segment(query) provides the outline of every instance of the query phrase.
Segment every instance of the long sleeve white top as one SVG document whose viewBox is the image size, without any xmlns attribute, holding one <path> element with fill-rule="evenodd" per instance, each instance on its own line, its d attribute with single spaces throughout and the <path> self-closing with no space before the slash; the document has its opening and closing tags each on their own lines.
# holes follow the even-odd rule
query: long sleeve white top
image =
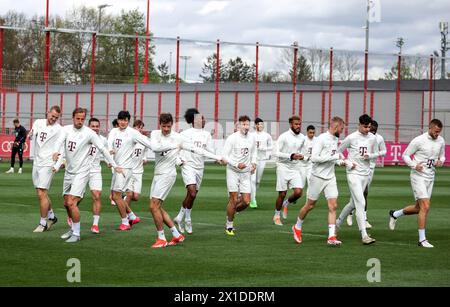
<svg viewBox="0 0 450 307">
<path fill-rule="evenodd" d="M 273 148 L 273 142 L 272 138 L 270 134 L 264 131 L 256 131 L 252 133 L 252 134 L 255 140 L 257 152 L 257 159 L 258 161 L 263 160 L 268 160 L 272 152 Z"/>
<path fill-rule="evenodd" d="M 356 174 L 360 175 L 365 176 L 370 174 L 370 160 L 379 157 L 378 147 L 376 142 L 376 138 L 371 132 L 365 135 L 358 131 L 356 131 L 346 137 L 341 144 L 338 149 L 338 153 L 342 153 L 346 148 L 348 151 L 348 155 L 347 160 L 349 163 L 347 166 L 347 173 L 352 174 Z M 354 168 L 348 167 L 353 164 L 353 163 L 357 165 Z M 368 159 L 364 159 L 364 155 L 368 155 Z"/>
<path fill-rule="evenodd" d="M 245 173 L 251 171 L 251 165 L 257 163 L 257 157 L 256 146 L 254 138 L 251 133 L 247 133 L 247 135 L 243 135 L 239 130 L 229 136 L 226 140 L 223 150 L 223 155 L 224 159 L 228 162 L 227 167 L 237 172 Z M 242 170 L 238 168 L 239 163 L 244 163 L 247 167 Z"/>
<path fill-rule="evenodd" d="M 274 150 L 274 154 L 277 158 L 277 167 L 283 167 L 289 169 L 294 169 L 298 168 L 300 164 L 300 160 L 291 160 L 292 154 L 298 154 L 302 153 L 306 138 L 302 133 L 296 134 L 290 129 L 289 130 L 281 134 L 278 139 L 275 146 Z"/>
<path fill-rule="evenodd" d="M 407 165 L 411 168 L 411 175 L 419 176 L 433 181 L 435 174 L 435 166 L 437 161 L 440 160 L 443 164 L 445 161 L 445 141 L 440 135 L 437 139 L 433 139 L 428 132 L 418 136 L 411 141 L 403 154 L 403 159 Z M 415 169 L 418 164 L 423 165 L 423 169 L 420 173 Z M 410 159 L 413 154 L 414 158 Z"/>
<path fill-rule="evenodd" d="M 311 171 L 311 174 L 317 177 L 328 180 L 335 177 L 335 165 L 341 163 L 340 156 L 337 151 L 338 147 L 338 138 L 327 131 L 327 132 L 320 134 L 316 139 L 312 147 L 311 160 L 313 163 Z"/>
<path fill-rule="evenodd" d="M 373 169 L 376 167 L 376 161 L 378 157 L 383 157 L 386 155 L 387 151 L 386 145 L 383 137 L 379 134 L 375 134 L 377 146 L 378 154 L 378 156 L 372 159 L 370 159 L 370 168 Z"/>
<path fill-rule="evenodd" d="M 50 167 L 54 165 L 54 162 L 51 155 L 59 149 L 54 145 L 56 145 L 56 141 L 60 136 L 62 132 L 62 127 L 57 123 L 51 125 L 47 125 L 47 119 L 39 119 L 34 121 L 30 133 L 31 138 L 32 136 L 31 142 L 33 142 L 34 153 L 33 156 L 34 160 L 33 165 L 40 167 Z"/>
</svg>

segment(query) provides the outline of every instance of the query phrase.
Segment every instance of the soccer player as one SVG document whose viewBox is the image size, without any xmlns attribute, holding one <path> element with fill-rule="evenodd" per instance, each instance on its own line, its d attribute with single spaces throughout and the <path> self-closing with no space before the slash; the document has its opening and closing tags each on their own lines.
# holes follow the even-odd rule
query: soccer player
<svg viewBox="0 0 450 307">
<path fill-rule="evenodd" d="M 147 161 L 148 152 L 148 148 L 137 142 L 132 153 L 133 166 L 132 167 L 132 177 L 128 185 L 125 199 L 127 206 L 126 210 L 130 220 L 130 223 L 133 225 L 140 222 L 140 218 L 134 214 L 134 213 L 131 209 L 131 201 L 138 201 L 140 197 L 142 186 L 142 179 L 144 171 L 144 165 Z M 143 131 L 145 124 L 140 120 L 138 119 L 133 122 L 133 128 L 143 135 L 144 135 Z"/>
<path fill-rule="evenodd" d="M 109 197 L 110 202 L 112 206 L 116 206 L 116 204 L 113 199 L 112 196 L 113 198 L 113 193 L 111 190 Z M 119 126 L 117 118 L 113 120 L 112 123 L 113 128 L 118 128 Z M 114 174 L 114 170 L 112 170 L 113 175 Z"/>
<path fill-rule="evenodd" d="M 116 204 L 121 219 L 121 223 L 119 227 L 120 231 L 130 230 L 132 225 L 134 224 L 133 220 L 137 218 L 127 206 L 126 202 L 122 197 L 122 193 L 126 192 L 132 177 L 133 161 L 133 151 L 137 143 L 151 149 L 151 145 L 150 140 L 135 129 L 128 126 L 131 117 L 129 111 L 120 111 L 117 116 L 119 127 L 112 129 L 108 137 L 108 149 L 113 153 L 116 164 L 123 169 L 123 174 L 113 173 L 111 188 L 113 200 Z"/>
<path fill-rule="evenodd" d="M 378 149 L 376 138 L 370 131 L 372 119 L 369 115 L 364 114 L 359 117 L 358 130 L 346 137 L 339 147 L 338 152 L 341 153 L 347 148 L 348 152 L 347 180 L 351 196 L 351 200 L 343 209 L 337 221 L 337 226 L 340 227 L 344 220 L 353 209 L 355 209 L 356 218 L 359 229 L 361 233 L 362 243 L 365 245 L 373 244 L 376 240 L 367 234 L 364 210 L 365 206 L 364 191 L 368 185 L 371 173 L 370 164 L 370 160 L 375 159 L 380 155 Z"/>
<path fill-rule="evenodd" d="M 372 120 L 370 132 L 375 135 L 377 143 L 377 148 L 379 155 L 375 158 L 370 160 L 370 172 L 368 185 L 364 191 L 365 205 L 365 211 L 364 209 L 366 229 L 370 229 L 373 227 L 369 222 L 367 217 L 368 197 L 368 192 L 371 182 L 372 182 L 378 156 L 379 157 L 384 157 L 387 151 L 384 139 L 380 134 L 377 134 L 378 126 L 378 121 Z M 354 210 L 347 216 L 347 223 L 350 227 L 353 223 L 352 217 Z"/>
<path fill-rule="evenodd" d="M 427 241 L 425 232 L 426 220 L 429 209 L 435 175 L 435 168 L 444 166 L 445 159 L 445 141 L 440 135 L 443 125 L 439 119 L 434 119 L 430 122 L 428 131 L 412 140 L 403 154 L 403 159 L 407 165 L 411 168 L 410 179 L 416 203 L 399 210 L 389 212 L 390 217 L 389 228 L 394 230 L 398 218 L 405 215 L 409 215 L 418 214 L 417 220 L 419 237 L 418 246 L 426 248 L 433 248 L 434 246 Z M 415 156 L 411 160 L 411 155 Z"/>
<path fill-rule="evenodd" d="M 11 168 L 5 173 L 14 173 L 15 157 L 17 154 L 19 157 L 19 168 L 18 173 L 20 174 L 22 173 L 23 159 L 23 152 L 26 139 L 27 135 L 27 131 L 26 130 L 20 123 L 19 118 L 18 120 L 17 118 L 13 120 L 14 127 L 15 127 L 14 131 L 15 139 L 12 146 L 11 163 Z"/>
<path fill-rule="evenodd" d="M 290 203 L 294 203 L 301 197 L 305 182 L 303 181 L 303 177 L 300 173 L 300 160 L 304 160 L 304 156 L 302 153 L 305 142 L 305 136 L 300 133 L 301 129 L 301 120 L 299 116 L 292 116 L 289 120 L 290 128 L 289 130 L 280 135 L 276 143 L 275 155 L 277 158 L 277 170 L 276 168 L 277 179 L 276 188 L 278 195 L 275 206 L 276 206 L 275 213 L 273 219 L 274 224 L 277 225 L 282 226 L 280 217 L 282 206 L 287 207 Z M 286 201 L 285 199 L 288 188 L 293 188 L 293 192 Z"/>
<path fill-rule="evenodd" d="M 108 163 L 112 165 L 117 173 L 122 173 L 122 170 L 117 166 L 99 137 L 93 130 L 84 125 L 87 112 L 86 109 L 78 107 L 72 113 L 73 125 L 68 125 L 63 127 L 62 132 L 55 145 L 57 150 L 53 153 L 53 160 L 56 162 L 53 168 L 53 172 L 58 170 L 63 154 L 65 161 L 65 169 L 63 189 L 64 201 L 64 205 L 72 222 L 71 230 L 61 236 L 68 243 L 74 243 L 80 241 L 80 212 L 77 204 L 82 200 L 87 185 L 91 177 L 92 159 L 89 157 L 92 151 L 92 144 L 101 152 Z"/>
<path fill-rule="evenodd" d="M 100 163 L 102 158 L 104 158 L 99 149 L 93 144 L 92 145 L 88 157 L 91 161 L 91 166 L 89 178 L 89 189 L 90 187 L 93 202 L 92 206 L 93 220 L 93 224 L 91 228 L 91 232 L 97 234 L 99 233 L 99 223 L 101 208 L 102 175 L 102 171 Z M 100 135 L 100 121 L 96 118 L 90 118 L 88 124 L 89 128 L 93 130 L 98 136 L 103 147 L 108 148 L 107 140 L 104 136 Z"/>
<path fill-rule="evenodd" d="M 311 153 L 315 138 L 316 140 L 315 133 L 315 128 L 312 124 L 307 127 L 307 132 L 304 145 L 302 148 L 302 153 L 305 159 L 299 160 L 300 172 L 304 185 L 309 182 L 309 177 L 310 179 L 312 165 L 311 158 Z M 287 219 L 287 208 L 290 203 L 287 201 L 283 201 L 283 208 L 282 215 L 283 219 Z"/>
<path fill-rule="evenodd" d="M 328 203 L 328 235 L 327 244 L 331 246 L 339 246 L 342 242 L 337 239 L 336 234 L 336 213 L 338 192 L 335 174 L 335 165 L 345 165 L 345 161 L 343 161 L 337 151 L 338 147 L 338 139 L 344 128 L 344 121 L 339 117 L 333 117 L 330 122 L 328 131 L 320 135 L 315 141 L 312 149 L 311 160 L 313 163 L 311 171 L 311 175 L 307 191 L 307 200 L 304 206 L 300 209 L 296 224 L 292 228 L 294 236 L 294 240 L 298 243 L 302 243 L 302 229 L 303 223 L 307 215 L 314 207 L 323 190 Z"/>
<path fill-rule="evenodd" d="M 203 177 L 204 169 L 204 165 L 205 157 L 188 151 L 183 150 L 180 153 L 182 177 L 186 190 L 186 195 L 179 212 L 173 221 L 177 224 L 179 232 L 184 233 L 184 228 L 189 235 L 193 232 L 192 225 L 191 212 L 196 197 L 200 188 Z M 214 152 L 210 133 L 204 130 L 205 122 L 204 116 L 195 108 L 190 108 L 186 110 L 184 117 L 187 123 L 192 125 L 192 127 L 180 133 L 181 137 L 187 142 L 196 147 L 204 149 L 212 153 Z M 185 220 L 183 224 L 183 216 Z"/>
<path fill-rule="evenodd" d="M 33 167 L 32 174 L 33 184 L 36 190 L 40 206 L 40 220 L 39 224 L 33 232 L 44 232 L 57 222 L 57 218 L 52 209 L 52 204 L 50 199 L 48 193 L 53 177 L 52 167 L 54 163 L 52 159 L 52 155 L 56 150 L 55 144 L 61 133 L 61 127 L 57 122 L 61 112 L 60 107 L 56 105 L 51 107 L 47 113 L 46 119 L 39 119 L 34 122 L 29 133 L 30 140 L 33 144 L 34 152 Z"/>
<path fill-rule="evenodd" d="M 251 195 L 250 208 L 257 208 L 256 192 L 259 187 L 266 163 L 267 160 L 270 160 L 272 149 L 273 151 L 273 143 L 272 138 L 270 134 L 264 131 L 264 121 L 260 118 L 256 118 L 254 124 L 255 122 L 255 131 L 253 135 L 255 139 L 257 151 L 257 167 L 255 173 L 252 174 L 251 179 Z"/>
<path fill-rule="evenodd" d="M 179 157 L 179 150 L 183 148 L 206 156 L 216 160 L 221 160 L 221 158 L 206 151 L 201 148 L 193 146 L 187 142 L 184 142 L 182 137 L 177 132 L 172 131 L 173 119 L 171 113 L 162 113 L 159 118 L 161 130 L 154 130 L 151 134 L 151 147 L 155 154 L 155 162 L 154 175 L 151 187 L 149 207 L 154 220 L 158 236 L 156 241 L 151 248 L 162 248 L 169 245 L 172 246 L 184 241 L 184 236 L 178 232 L 177 228 L 169 215 L 162 206 L 163 203 L 168 195 L 176 180 L 176 164 Z M 164 224 L 169 227 L 172 234 L 172 240 L 168 243 L 165 236 L 164 229 Z"/>
<path fill-rule="evenodd" d="M 232 134 L 226 139 L 223 151 L 223 156 L 227 163 L 226 177 L 229 200 L 227 207 L 227 218 L 225 230 L 226 234 L 231 236 L 235 235 L 233 223 L 235 213 L 247 208 L 250 202 L 251 186 L 251 174 L 255 172 L 257 160 L 256 144 L 252 135 L 248 133 L 250 128 L 250 118 L 245 115 L 239 117 L 239 124 L 238 131 Z M 239 193 L 242 194 L 238 199 Z"/>
</svg>

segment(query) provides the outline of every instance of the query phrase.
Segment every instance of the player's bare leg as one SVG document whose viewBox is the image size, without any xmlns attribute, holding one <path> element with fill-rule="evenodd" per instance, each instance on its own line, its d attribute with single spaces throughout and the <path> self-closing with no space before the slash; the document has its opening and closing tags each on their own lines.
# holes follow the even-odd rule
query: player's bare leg
<svg viewBox="0 0 450 307">
<path fill-rule="evenodd" d="M 99 226 L 98 228 L 99 223 L 101 208 L 101 191 L 96 190 L 92 190 L 91 193 L 93 202 L 92 206 L 93 220 L 93 224 L 91 228 L 91 232 L 98 234 L 99 232 Z"/>
<path fill-rule="evenodd" d="M 140 194 L 135 192 L 129 191 L 126 194 L 125 202 L 126 206 L 126 210 L 127 216 L 130 222 L 130 225 L 132 225 L 136 224 L 140 222 L 140 218 L 134 214 L 134 213 L 131 208 L 131 205 L 132 201 L 138 202 L 137 201 L 139 200 L 140 196 Z"/>
<path fill-rule="evenodd" d="M 184 201 L 183 199 L 182 207 L 177 215 L 174 220 L 180 232 L 184 233 L 184 227 L 188 234 L 192 233 L 192 228 L 191 211 L 198 192 L 196 183 L 186 186 L 186 195 Z M 184 219 L 184 226 L 183 223 L 183 217 Z"/>
<path fill-rule="evenodd" d="M 302 234 L 301 236 L 302 231 L 302 227 L 304 220 L 310 211 L 314 209 L 316 202 L 315 200 L 307 199 L 306 203 L 305 204 L 300 210 L 298 215 L 296 224 L 292 227 L 292 229 L 294 236 L 294 240 L 298 243 L 302 243 Z"/>
<path fill-rule="evenodd" d="M 37 196 L 39 201 L 40 209 L 40 220 L 39 224 L 35 230 L 32 232 L 42 232 L 48 230 L 51 226 L 57 222 L 57 219 L 53 212 L 51 202 L 48 196 L 48 191 L 45 189 L 36 189 Z"/>
<path fill-rule="evenodd" d="M 170 229 L 172 233 L 173 237 L 172 242 L 171 240 L 171 245 L 175 245 L 179 242 L 183 242 L 184 238 L 178 231 L 170 217 L 166 211 L 162 207 L 162 200 L 155 198 L 151 198 L 150 203 L 150 210 L 154 220 L 155 226 L 157 230 L 158 235 L 158 239 L 152 247 L 155 248 L 164 247 L 168 245 L 164 232 L 164 224 L 166 224 Z"/>
<path fill-rule="evenodd" d="M 71 230 L 60 237 L 66 240 L 67 243 L 74 243 L 80 240 L 80 213 L 79 209 L 77 205 L 81 198 L 76 196 L 70 195 L 64 195 L 64 205 L 69 213 L 71 218 L 72 222 Z"/>
<path fill-rule="evenodd" d="M 113 197 L 114 203 L 115 201 L 120 216 L 122 221 L 121 220 L 121 225 L 119 226 L 119 230 L 128 230 L 130 229 L 129 220 L 127 215 L 126 208 L 127 207 L 126 203 L 122 198 L 122 192 L 118 191 L 112 191 Z"/>
<path fill-rule="evenodd" d="M 274 219 L 274 223 L 278 225 L 275 221 L 275 217 L 280 218 L 280 210 L 283 209 L 282 214 L 283 219 L 287 219 L 287 207 L 291 204 L 296 202 L 302 195 L 302 189 L 300 188 L 294 188 L 292 193 L 288 198 L 287 200 L 281 202 L 281 207 L 279 204 L 279 199 L 277 199 L 276 208 Z M 285 191 L 285 196 L 287 192 L 288 191 Z M 279 224 L 280 226 L 281 224 L 281 220 Z"/>
<path fill-rule="evenodd" d="M 327 200 L 328 204 L 328 228 L 329 232 L 328 237 L 327 244 L 331 246 L 339 246 L 342 242 L 337 239 L 336 226 L 336 217 L 337 203 L 337 199 L 335 198 L 331 198 Z"/>
<path fill-rule="evenodd" d="M 238 192 L 230 192 L 229 195 L 229 201 L 227 207 L 227 215 L 226 230 L 226 234 L 230 235 L 234 235 L 234 228 L 233 224 L 234 216 L 236 212 L 236 207 L 238 203 Z"/>
</svg>

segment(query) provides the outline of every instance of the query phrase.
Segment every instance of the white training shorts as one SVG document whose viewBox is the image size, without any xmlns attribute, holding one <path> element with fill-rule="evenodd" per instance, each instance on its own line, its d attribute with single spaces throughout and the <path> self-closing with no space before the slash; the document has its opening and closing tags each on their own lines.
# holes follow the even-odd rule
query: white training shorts
<svg viewBox="0 0 450 307">
<path fill-rule="evenodd" d="M 300 174 L 304 185 L 304 187 L 307 183 L 309 187 L 309 182 L 311 175 L 312 165 L 310 165 L 306 167 L 300 167 Z"/>
<path fill-rule="evenodd" d="M 130 179 L 131 181 L 132 174 L 132 170 L 130 169 L 123 169 L 123 173 L 120 174 L 114 171 L 113 173 L 111 185 L 111 191 L 118 192 L 126 192 Z"/>
<path fill-rule="evenodd" d="M 52 167 L 42 167 L 34 166 L 33 164 L 32 174 L 32 178 L 34 187 L 38 189 L 42 189 L 49 190 L 52 180 L 54 174 L 52 171 Z"/>
<path fill-rule="evenodd" d="M 162 201 L 164 201 L 168 195 L 174 184 L 176 180 L 176 175 L 160 174 L 162 175 L 154 175 L 151 187 L 150 194 L 150 198 L 154 198 L 159 199 Z"/>
<path fill-rule="evenodd" d="M 411 180 L 411 184 L 415 200 L 424 199 L 431 199 L 432 192 L 434 183 L 434 179 L 427 179 L 420 176 L 411 174 L 410 178 Z"/>
<path fill-rule="evenodd" d="M 310 178 L 309 185 L 307 191 L 307 198 L 316 201 L 319 197 L 323 190 L 325 195 L 326 199 L 332 199 L 338 197 L 338 192 L 336 180 L 336 177 L 332 177 L 331 179 L 323 179 L 316 176 L 313 173 Z"/>
<path fill-rule="evenodd" d="M 372 182 L 375 170 L 375 168 L 370 168 L 369 178 L 368 185 L 369 187 L 371 183 Z"/>
<path fill-rule="evenodd" d="M 141 194 L 142 187 L 142 183 L 143 173 L 132 173 L 132 175 L 131 180 L 130 180 L 126 189 L 128 191 L 135 192 L 133 193 Z"/>
<path fill-rule="evenodd" d="M 185 187 L 189 185 L 196 185 L 197 192 L 200 188 L 202 181 L 204 170 L 202 169 L 197 169 L 190 166 L 182 165 L 181 170 L 182 177 Z"/>
<path fill-rule="evenodd" d="M 88 183 L 89 182 L 90 174 L 89 170 L 84 172 L 75 174 L 71 174 L 67 172 L 65 172 L 64 176 L 63 191 L 63 195 L 70 195 L 82 198 L 84 197 L 85 190 Z"/>
<path fill-rule="evenodd" d="M 290 169 L 283 167 L 277 166 L 276 173 L 277 176 L 276 191 L 280 192 L 289 190 L 291 188 L 298 188 L 303 189 L 304 187 L 304 182 L 300 171 L 299 168 L 295 169 Z"/>
<path fill-rule="evenodd" d="M 91 172 L 89 178 L 89 187 L 91 191 L 102 191 L 102 173 L 100 172 Z"/>
<path fill-rule="evenodd" d="M 237 172 L 229 168 L 226 169 L 226 174 L 227 188 L 229 193 L 234 192 L 245 193 L 250 194 L 251 192 L 251 173 L 250 171 L 242 172 Z"/>
</svg>

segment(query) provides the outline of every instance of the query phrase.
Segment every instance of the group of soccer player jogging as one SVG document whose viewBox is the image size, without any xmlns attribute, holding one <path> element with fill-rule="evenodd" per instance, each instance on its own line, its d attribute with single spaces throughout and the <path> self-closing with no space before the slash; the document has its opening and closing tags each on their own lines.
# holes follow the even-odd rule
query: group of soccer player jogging
<svg viewBox="0 0 450 307">
<path fill-rule="evenodd" d="M 150 151 L 154 152 L 155 162 L 153 178 L 150 190 L 149 206 L 157 232 L 157 239 L 151 248 L 158 248 L 180 244 L 185 240 L 184 233 L 193 233 L 191 212 L 203 178 L 205 159 L 209 158 L 226 167 L 226 181 L 229 200 L 226 209 L 225 234 L 235 236 L 234 215 L 248 207 L 257 208 L 256 196 L 266 162 L 274 157 L 276 161 L 276 190 L 278 194 L 275 203 L 274 225 L 282 225 L 281 218 L 286 219 L 288 206 L 300 199 L 306 186 L 306 202 L 299 212 L 296 224 L 291 227 L 295 242 L 302 243 L 303 223 L 322 193 L 328 201 L 328 246 L 339 246 L 343 243 L 338 238 L 338 232 L 344 220 L 351 226 L 353 210 L 361 236 L 361 242 L 366 246 L 377 241 L 366 232 L 371 226 L 367 219 L 367 193 L 374 174 L 376 160 L 387 153 L 383 138 L 377 133 L 378 123 L 365 113 L 359 117 L 358 129 L 339 142 L 345 123 L 340 117 L 332 117 L 327 131 L 315 137 L 315 126 L 309 125 L 304 136 L 301 132 L 301 117 L 295 116 L 289 117 L 289 130 L 281 134 L 276 142 L 264 130 L 264 120 L 255 118 L 255 132 L 250 132 L 251 120 L 247 115 L 240 116 L 234 133 L 226 138 L 221 155 L 216 155 L 210 132 L 205 130 L 205 118 L 199 111 L 193 108 L 186 110 L 185 120 L 192 127 L 179 133 L 172 130 L 174 121 L 171 113 L 162 113 L 159 118 L 160 129 L 152 131 L 150 137 L 144 136 L 144 123 L 137 119 L 130 128 L 130 115 L 128 111 L 119 111 L 117 118 L 117 126 L 110 131 L 107 139 L 99 134 L 101 121 L 93 117 L 85 127 L 87 109 L 77 108 L 72 113 L 73 124 L 62 127 L 57 122 L 61 112 L 59 106 L 52 106 L 44 119 L 35 120 L 29 134 L 31 142 L 33 162 L 32 178 L 40 206 L 40 221 L 34 232 L 48 231 L 57 221 L 48 192 L 55 172 L 64 167 L 63 198 L 70 230 L 60 237 L 68 243 L 74 243 L 80 241 L 80 212 L 78 207 L 88 185 L 92 194 L 93 224 L 90 231 L 98 234 L 101 205 L 102 178 L 100 162 L 104 160 L 113 171 L 110 199 L 116 206 L 121 219 L 119 231 L 127 231 L 141 220 L 131 209 L 131 201 L 138 201 L 141 191 L 144 166 Z M 403 159 L 411 170 L 410 179 L 416 203 L 402 209 L 389 211 L 389 229 L 394 230 L 397 219 L 405 215 L 417 214 L 419 238 L 418 246 L 432 248 L 425 235 L 426 218 L 429 209 L 436 167 L 442 167 L 445 161 L 445 142 L 441 136 L 442 122 L 434 118 L 429 124 L 428 131 L 412 140 L 403 154 Z M 182 179 L 186 188 L 186 196 L 176 217 L 172 220 L 163 205 L 176 180 L 177 166 L 181 168 Z M 345 167 L 351 198 L 337 218 L 337 204 L 338 192 L 335 171 L 336 165 Z M 164 224 L 170 229 L 172 236 L 170 242 L 165 238 Z M 286 195 L 291 188 L 292 194 Z"/>
</svg>

